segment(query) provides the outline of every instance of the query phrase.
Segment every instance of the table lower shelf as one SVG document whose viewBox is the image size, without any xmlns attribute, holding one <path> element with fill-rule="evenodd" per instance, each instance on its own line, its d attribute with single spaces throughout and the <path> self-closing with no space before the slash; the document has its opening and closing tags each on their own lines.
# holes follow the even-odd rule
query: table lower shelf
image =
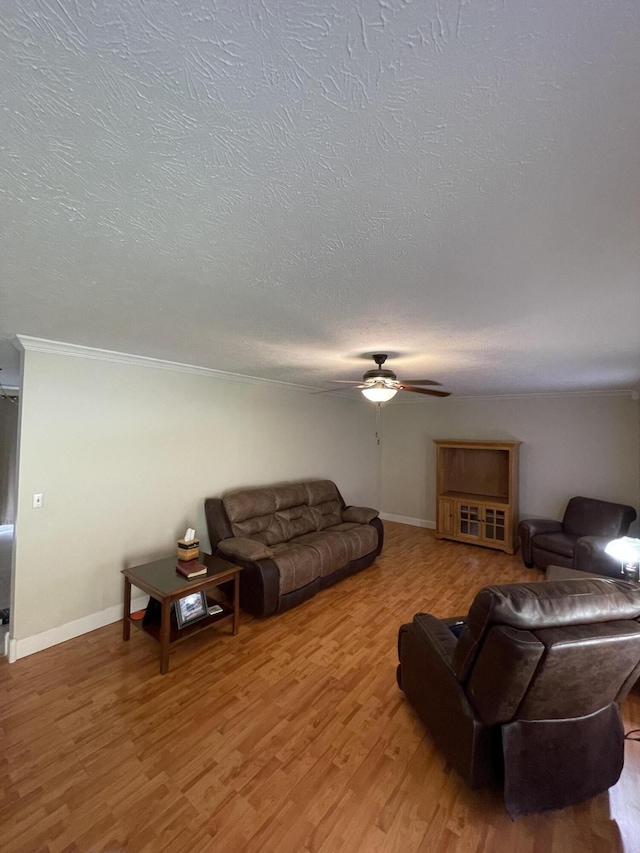
<svg viewBox="0 0 640 853">
<path fill-rule="evenodd" d="M 173 609 L 171 613 L 171 621 L 169 643 L 173 645 L 197 633 L 226 618 L 233 615 L 233 608 L 222 601 L 207 597 L 209 606 L 216 604 L 222 607 L 222 612 L 211 614 L 181 628 L 178 627 Z M 161 610 L 159 602 L 151 597 L 144 616 L 142 620 L 130 620 L 132 624 L 136 625 L 156 640 L 161 641 Z"/>
</svg>

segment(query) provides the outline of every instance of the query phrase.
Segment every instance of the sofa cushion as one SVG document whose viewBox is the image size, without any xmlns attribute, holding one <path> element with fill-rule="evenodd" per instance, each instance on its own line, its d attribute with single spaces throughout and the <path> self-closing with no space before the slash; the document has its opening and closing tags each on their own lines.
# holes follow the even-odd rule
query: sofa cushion
<svg viewBox="0 0 640 853">
<path fill-rule="evenodd" d="M 341 510 L 344 504 L 336 486 L 331 480 L 320 480 L 303 483 L 307 494 L 307 504 L 311 508 L 315 524 L 315 529 L 322 530 L 341 521 Z"/>
<path fill-rule="evenodd" d="M 337 502 L 341 507 L 343 503 L 335 483 L 329 480 L 318 480 L 304 483 L 303 485 L 306 491 L 307 497 L 306 503 L 310 506 L 314 506 L 328 502 Z"/>
<path fill-rule="evenodd" d="M 241 490 L 228 494 L 222 499 L 225 510 L 229 519 L 233 523 L 239 523 L 252 517 L 273 514 L 277 511 L 308 503 L 308 493 L 304 484 L 291 484 L 283 486 Z"/>
<path fill-rule="evenodd" d="M 305 505 L 300 505 L 279 511 L 275 514 L 282 529 L 284 541 L 288 541 L 296 537 L 317 530 L 317 520 L 311 508 Z"/>
<path fill-rule="evenodd" d="M 320 573 L 323 578 L 344 567 L 351 561 L 362 557 L 374 550 L 378 542 L 378 535 L 376 529 L 368 525 L 344 525 L 347 529 L 339 530 L 335 528 L 308 534 L 298 537 L 290 543 L 304 545 L 315 550 L 320 556 Z"/>
<path fill-rule="evenodd" d="M 265 488 L 236 491 L 223 497 L 222 502 L 230 522 L 234 524 L 238 524 L 250 518 L 271 515 L 275 513 L 276 508 L 275 497 L 272 489 Z"/>
<path fill-rule="evenodd" d="M 551 551 L 556 554 L 560 554 L 566 557 L 573 558 L 576 544 L 578 537 L 563 533 L 550 533 L 546 534 L 540 534 L 535 537 L 534 548 Z"/>
<path fill-rule="evenodd" d="M 297 538 L 295 542 L 314 550 L 320 557 L 320 575 L 324 577 L 339 569 L 343 568 L 351 560 L 350 553 L 351 549 L 345 536 L 338 532 L 331 533 L 326 531 L 307 534 Z"/>
<path fill-rule="evenodd" d="M 304 545 L 293 543 L 281 543 L 273 548 L 273 559 L 279 571 L 279 590 L 282 595 L 304 587 L 320 576 L 322 563 L 320 555 L 316 549 Z"/>
<path fill-rule="evenodd" d="M 266 545 L 278 544 L 309 532 L 326 528 L 340 522 L 343 503 L 335 484 L 327 479 L 309 482 L 257 489 L 242 490 L 228 494 L 222 500 L 234 536 L 254 539 Z"/>
<path fill-rule="evenodd" d="M 268 515 L 256 516 L 245 520 L 239 523 L 231 523 L 231 527 L 234 537 L 243 538 L 250 538 L 266 545 L 270 546 L 283 542 L 285 538 L 281 519 L 274 514 Z"/>
<path fill-rule="evenodd" d="M 334 526 L 342 521 L 341 512 L 341 504 L 337 501 L 328 501 L 311 507 L 316 523 L 316 530 L 323 530 L 328 527 Z"/>
<path fill-rule="evenodd" d="M 357 559 L 369 553 L 377 547 L 378 541 L 378 532 L 375 527 L 368 525 L 360 525 L 348 531 L 344 531 L 340 534 L 346 537 L 351 549 L 351 559 Z"/>
<path fill-rule="evenodd" d="M 314 529 L 308 522 L 303 526 L 294 527 L 292 534 L 289 530 L 289 521 L 296 518 L 306 507 L 308 494 L 304 484 L 292 484 L 277 487 L 243 490 L 231 493 L 223 498 L 223 505 L 231 526 L 234 536 L 253 538 L 267 545 L 277 544 L 307 529 Z M 315 523 L 313 517 L 309 514 L 311 524 Z"/>
</svg>

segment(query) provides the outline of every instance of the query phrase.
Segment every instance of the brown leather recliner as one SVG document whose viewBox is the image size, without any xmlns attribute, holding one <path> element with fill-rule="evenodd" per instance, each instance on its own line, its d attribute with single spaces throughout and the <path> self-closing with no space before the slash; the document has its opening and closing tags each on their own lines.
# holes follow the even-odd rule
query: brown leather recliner
<svg viewBox="0 0 640 853">
<path fill-rule="evenodd" d="M 636 519 L 636 510 L 630 506 L 578 496 L 569 500 L 562 522 L 549 519 L 530 519 L 521 521 L 518 528 L 524 565 L 529 568 L 536 567 L 546 569 L 550 564 L 613 576 L 620 575 L 620 564 L 603 556 L 606 544 L 611 540 L 626 535 L 630 525 Z M 576 560 L 576 550 L 580 544 L 584 546 L 579 566 Z M 584 537 L 589 537 L 589 544 L 579 542 Z M 588 556 L 593 553 L 593 562 Z M 596 567 L 595 556 L 600 567 Z"/>
<path fill-rule="evenodd" d="M 477 594 L 458 640 L 450 628 L 456 619 L 440 620 L 429 614 L 417 614 L 411 623 L 400 627 L 398 683 L 445 757 L 472 789 L 503 781 L 505 802 L 511 816 L 577 804 L 606 790 L 618 780 L 624 763 L 624 737 L 619 705 L 640 675 L 640 585 L 627 580 L 588 579 L 485 587 Z"/>
</svg>

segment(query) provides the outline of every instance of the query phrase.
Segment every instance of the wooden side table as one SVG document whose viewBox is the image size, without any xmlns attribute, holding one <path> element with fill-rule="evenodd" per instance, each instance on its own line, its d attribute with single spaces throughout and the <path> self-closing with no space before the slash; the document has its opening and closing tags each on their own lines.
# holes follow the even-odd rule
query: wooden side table
<svg viewBox="0 0 640 853">
<path fill-rule="evenodd" d="M 124 578 L 124 597 L 123 640 L 129 640 L 131 623 L 138 626 L 160 642 L 160 673 L 165 674 L 169 668 L 169 656 L 171 646 L 207 628 L 228 616 L 233 616 L 232 629 L 236 636 L 239 628 L 239 575 L 243 568 L 211 555 L 203 554 L 201 560 L 208 568 L 207 574 L 189 581 L 176 572 L 177 556 L 170 557 L 122 570 Z M 223 582 L 234 581 L 233 603 L 232 607 L 221 601 L 214 601 L 222 607 L 222 612 L 212 614 L 180 629 L 172 618 L 171 604 L 189 594 L 200 591 L 211 592 Z M 131 618 L 131 585 L 146 593 L 158 603 L 154 607 L 149 605 L 142 623 Z"/>
</svg>

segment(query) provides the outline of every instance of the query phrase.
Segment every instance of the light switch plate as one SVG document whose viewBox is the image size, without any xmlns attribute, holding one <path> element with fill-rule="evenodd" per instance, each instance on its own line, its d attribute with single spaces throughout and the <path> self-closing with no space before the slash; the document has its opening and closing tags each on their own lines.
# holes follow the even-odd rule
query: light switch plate
<svg viewBox="0 0 640 853">
<path fill-rule="evenodd" d="M 43 493 L 33 494 L 32 505 L 33 508 L 41 508 L 43 505 L 43 500 L 44 496 Z"/>
</svg>

